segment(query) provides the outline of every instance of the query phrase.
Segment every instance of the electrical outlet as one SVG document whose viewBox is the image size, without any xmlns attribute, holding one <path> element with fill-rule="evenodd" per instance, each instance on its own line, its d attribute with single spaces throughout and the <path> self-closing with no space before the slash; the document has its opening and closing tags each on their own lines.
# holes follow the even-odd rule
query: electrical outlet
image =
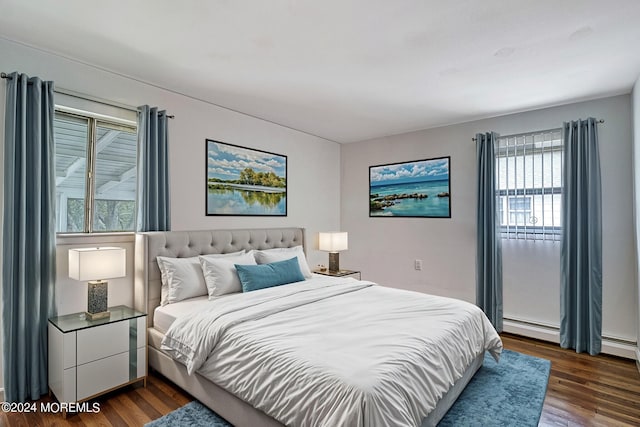
<svg viewBox="0 0 640 427">
<path fill-rule="evenodd" d="M 414 266 L 415 270 L 421 271 L 422 269 L 423 261 L 419 259 L 416 259 L 414 262 Z"/>
</svg>

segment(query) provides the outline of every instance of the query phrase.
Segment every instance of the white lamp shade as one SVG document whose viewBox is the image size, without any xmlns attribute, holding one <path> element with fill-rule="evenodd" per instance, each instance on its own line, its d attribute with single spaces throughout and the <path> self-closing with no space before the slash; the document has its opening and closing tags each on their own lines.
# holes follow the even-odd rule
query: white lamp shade
<svg viewBox="0 0 640 427">
<path fill-rule="evenodd" d="M 336 252 L 348 249 L 348 232 L 319 232 L 319 250 L 331 252 Z"/>
<path fill-rule="evenodd" d="M 123 277 L 126 275 L 126 249 L 117 247 L 101 247 L 97 248 L 78 248 L 69 250 L 69 277 L 76 280 L 85 281 L 101 280 L 105 279 Z"/>
</svg>

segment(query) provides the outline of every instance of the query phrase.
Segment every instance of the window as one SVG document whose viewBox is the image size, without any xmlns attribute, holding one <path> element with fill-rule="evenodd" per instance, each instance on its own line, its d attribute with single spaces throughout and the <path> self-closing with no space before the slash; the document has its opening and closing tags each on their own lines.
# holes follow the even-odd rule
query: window
<svg viewBox="0 0 640 427">
<path fill-rule="evenodd" d="M 67 233 L 82 232 L 86 233 L 97 232 L 135 231 L 135 206 L 137 178 L 136 173 L 137 155 L 136 157 L 137 133 L 135 124 L 102 116 L 69 112 L 57 108 L 54 119 L 54 135 L 56 150 L 56 163 L 57 231 Z"/>
<path fill-rule="evenodd" d="M 509 207 L 509 223 L 519 225 L 525 225 L 529 223 L 531 219 L 531 203 L 532 197 L 508 197 Z"/>
<path fill-rule="evenodd" d="M 496 168 L 499 222 L 503 239 L 554 240 L 560 240 L 561 232 L 561 218 L 563 166 L 561 128 L 547 131 L 522 134 L 499 138 L 496 153 Z"/>
</svg>

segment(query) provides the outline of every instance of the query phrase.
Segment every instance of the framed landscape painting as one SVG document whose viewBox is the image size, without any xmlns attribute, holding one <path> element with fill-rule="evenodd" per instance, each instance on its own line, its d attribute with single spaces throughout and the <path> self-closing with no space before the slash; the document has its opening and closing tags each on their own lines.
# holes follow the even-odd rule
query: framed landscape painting
<svg viewBox="0 0 640 427">
<path fill-rule="evenodd" d="M 207 157 L 206 215 L 247 216 L 287 216 L 287 156 L 234 145 L 207 139 L 206 143 Z"/>
<path fill-rule="evenodd" d="M 451 218 L 450 183 L 450 157 L 438 158 L 373 166 L 369 168 L 370 207 L 369 212 L 369 217 L 414 217 L 437 218 Z"/>
</svg>

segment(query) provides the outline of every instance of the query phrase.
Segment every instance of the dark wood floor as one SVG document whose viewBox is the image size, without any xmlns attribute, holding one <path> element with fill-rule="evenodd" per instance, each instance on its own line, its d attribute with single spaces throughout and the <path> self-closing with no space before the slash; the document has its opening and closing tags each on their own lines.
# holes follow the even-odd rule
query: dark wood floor
<svg viewBox="0 0 640 427">
<path fill-rule="evenodd" d="M 505 348 L 534 356 L 545 358 L 551 361 L 551 371 L 547 393 L 539 426 L 640 426 L 640 375 L 634 361 L 610 356 L 599 356 L 593 357 L 586 354 L 577 354 L 573 351 L 560 349 L 557 345 L 511 335 L 503 334 L 502 337 Z"/>
<path fill-rule="evenodd" d="M 552 366 L 547 394 L 539 426 L 640 426 L 640 376 L 634 362 L 626 359 L 606 356 L 593 357 L 561 349 L 557 345 L 511 335 L 503 334 L 504 348 L 551 360 Z M 101 410 L 97 413 L 81 413 L 69 416 L 66 420 L 59 414 L 37 412 L 32 414 L 0 413 L 0 426 L 24 427 L 47 426 L 57 427 L 70 426 L 140 426 L 177 408 L 192 400 L 190 396 L 158 374 L 150 373 L 146 388 L 139 386 L 130 386 L 97 399 Z M 36 403 L 51 402 L 50 397 Z"/>
</svg>

